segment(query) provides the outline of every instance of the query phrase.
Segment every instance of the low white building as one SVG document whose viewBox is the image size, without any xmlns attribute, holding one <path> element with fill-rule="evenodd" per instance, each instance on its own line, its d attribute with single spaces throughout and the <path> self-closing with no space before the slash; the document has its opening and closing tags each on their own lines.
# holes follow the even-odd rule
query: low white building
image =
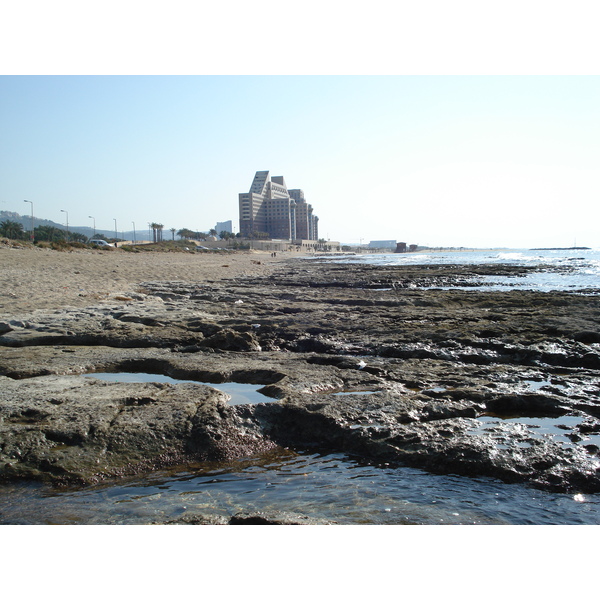
<svg viewBox="0 0 600 600">
<path fill-rule="evenodd" d="M 391 251 L 395 251 L 397 243 L 396 240 L 376 240 L 369 242 L 369 248 L 378 249 L 388 249 Z"/>
</svg>

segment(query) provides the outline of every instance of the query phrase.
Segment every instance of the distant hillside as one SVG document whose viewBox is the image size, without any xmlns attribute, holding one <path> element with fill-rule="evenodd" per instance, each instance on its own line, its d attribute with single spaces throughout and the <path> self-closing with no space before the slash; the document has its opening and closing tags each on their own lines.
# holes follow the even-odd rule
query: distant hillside
<svg viewBox="0 0 600 600">
<path fill-rule="evenodd" d="M 535 251 L 543 251 L 564 250 L 591 250 L 591 248 L 589 247 L 580 247 L 575 246 L 571 247 L 564 247 L 542 248 L 533 248 L 530 250 Z"/>
<path fill-rule="evenodd" d="M 26 231 L 31 231 L 31 216 L 21 215 L 15 212 L 5 211 L 0 211 L 0 221 L 7 220 L 15 221 L 23 225 Z M 40 219 L 34 216 L 34 227 L 44 226 L 53 227 L 66 230 L 65 224 L 45 219 Z M 69 231 L 79 233 L 89 238 L 93 237 L 94 231 L 93 227 L 85 226 L 76 226 L 69 224 Z M 152 235 L 146 230 L 136 230 L 135 235 L 136 240 L 152 240 Z M 117 231 L 119 239 L 134 240 L 133 230 L 123 231 Z M 96 235 L 103 235 L 108 238 L 114 238 L 115 234 L 114 229 L 110 230 L 106 230 L 96 229 Z M 167 240 L 167 232 L 163 230 L 163 238 Z M 170 232 L 168 232 L 170 240 Z"/>
</svg>

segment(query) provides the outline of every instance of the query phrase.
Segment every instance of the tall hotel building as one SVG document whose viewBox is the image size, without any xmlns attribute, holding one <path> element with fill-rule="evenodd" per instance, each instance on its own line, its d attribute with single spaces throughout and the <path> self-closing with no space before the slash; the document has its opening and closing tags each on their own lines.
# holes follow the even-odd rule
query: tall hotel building
<svg viewBox="0 0 600 600">
<path fill-rule="evenodd" d="M 269 238 L 294 241 L 299 240 L 318 240 L 318 217 L 313 214 L 312 206 L 306 203 L 303 190 L 299 189 L 288 190 L 283 177 L 279 176 L 270 177 L 269 171 L 257 171 L 248 193 L 239 193 L 239 209 L 240 233 L 243 238 L 250 238 L 257 234 L 266 234 Z"/>
</svg>

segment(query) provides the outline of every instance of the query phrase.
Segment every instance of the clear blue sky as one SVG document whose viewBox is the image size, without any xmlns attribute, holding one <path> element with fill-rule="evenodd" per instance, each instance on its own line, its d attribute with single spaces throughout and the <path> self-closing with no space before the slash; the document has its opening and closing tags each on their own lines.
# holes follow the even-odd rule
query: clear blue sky
<svg viewBox="0 0 600 600">
<path fill-rule="evenodd" d="M 66 209 L 71 225 L 91 225 L 90 214 L 99 229 L 112 229 L 117 218 L 118 229 L 145 228 L 150 221 L 162 222 L 166 228 L 209 230 L 219 221 L 232 219 L 238 227 L 238 193 L 247 192 L 257 169 L 284 176 L 289 188 L 301 188 L 320 219 L 320 237 L 349 242 L 389 239 L 432 246 L 517 247 L 581 245 L 600 247 L 600 77 L 596 75 L 313 75 L 74 76 L 0 75 L 0 209 L 29 214 L 28 199 L 34 202 L 36 216 L 64 223 Z"/>
<path fill-rule="evenodd" d="M 0 208 L 29 214 L 25 199 L 34 201 L 36 216 L 64 222 L 66 209 L 72 225 L 91 225 L 89 215 L 95 216 L 97 228 L 111 229 L 116 218 L 119 230 L 158 221 L 169 227 L 209 230 L 218 221 L 238 218 L 238 193 L 247 191 L 257 169 L 284 176 L 289 188 L 301 187 L 320 218 L 320 235 L 342 241 L 394 239 L 427 245 L 500 246 L 569 245 L 573 243 L 600 246 L 600 77 L 414 76 L 49 76 L 15 77 L 0 77 Z"/>
</svg>

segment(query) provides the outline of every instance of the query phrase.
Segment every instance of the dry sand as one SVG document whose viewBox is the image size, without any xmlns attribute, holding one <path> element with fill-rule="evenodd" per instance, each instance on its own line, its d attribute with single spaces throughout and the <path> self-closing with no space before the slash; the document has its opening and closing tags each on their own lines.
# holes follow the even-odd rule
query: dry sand
<svg viewBox="0 0 600 600">
<path fill-rule="evenodd" d="M 296 254 L 278 253 L 276 258 L 268 252 L 194 253 L 174 252 L 144 252 L 134 253 L 121 250 L 87 250 L 59 251 L 35 247 L 17 246 L 0 242 L 0 318 L 13 317 L 29 313 L 36 309 L 57 309 L 65 307 L 82 307 L 117 298 L 135 292 L 139 283 L 146 281 L 173 281 L 204 282 L 208 280 L 221 280 L 247 275 L 265 275 Z"/>
</svg>

